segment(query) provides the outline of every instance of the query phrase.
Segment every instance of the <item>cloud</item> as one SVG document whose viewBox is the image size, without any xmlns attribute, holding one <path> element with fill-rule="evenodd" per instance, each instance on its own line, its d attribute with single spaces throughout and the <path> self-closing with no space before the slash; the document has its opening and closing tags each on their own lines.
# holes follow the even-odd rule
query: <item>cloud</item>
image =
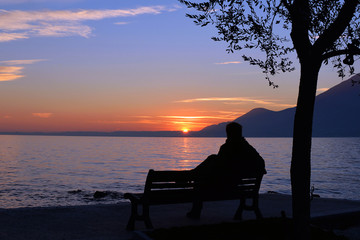
<svg viewBox="0 0 360 240">
<path fill-rule="evenodd" d="M 12 60 L 0 61 L 0 63 L 8 65 L 25 65 L 32 64 L 43 61 L 47 61 L 44 59 L 30 59 L 26 60 Z"/>
<path fill-rule="evenodd" d="M 328 88 L 319 88 L 318 90 L 317 88 L 317 93 L 321 93 L 326 91 L 330 89 Z"/>
<path fill-rule="evenodd" d="M 14 60 L 0 61 L 0 64 L 9 65 L 14 65 L 12 66 L 0 66 L 0 82 L 3 81 L 11 81 L 24 77 L 24 75 L 22 75 L 22 70 L 25 68 L 21 66 L 13 66 L 16 65 L 24 65 L 33 64 L 41 61 L 45 61 L 45 59 L 29 59 L 27 60 Z"/>
<path fill-rule="evenodd" d="M 250 98 L 242 97 L 222 98 L 220 97 L 211 97 L 209 98 L 200 98 L 188 99 L 177 101 L 179 103 L 184 103 L 203 102 L 211 102 L 209 101 L 218 102 L 223 102 L 226 104 L 237 104 L 246 102 L 257 103 L 255 104 L 266 105 L 278 106 L 289 107 L 294 107 L 294 105 L 290 104 L 282 104 L 276 103 L 272 101 L 267 101 L 259 99 Z"/>
<path fill-rule="evenodd" d="M 0 66 L 0 72 L 6 74 L 12 74 L 19 73 L 23 68 L 24 67 L 8 66 Z"/>
<path fill-rule="evenodd" d="M 0 66 L 0 82 L 3 81 L 9 81 L 16 80 L 16 79 L 24 77 L 24 75 L 20 75 L 21 71 L 23 68 L 24 67 L 10 66 Z"/>
<path fill-rule="evenodd" d="M 113 24 L 120 25 L 126 25 L 130 23 L 128 22 L 116 22 Z"/>
<path fill-rule="evenodd" d="M 52 116 L 54 114 L 52 113 L 32 113 L 32 116 L 42 118 L 48 118 Z"/>
<path fill-rule="evenodd" d="M 137 124 L 159 124 L 159 121 L 157 120 L 146 119 L 145 117 L 140 117 L 145 119 L 137 120 L 129 120 L 125 121 L 121 120 L 102 120 L 92 121 L 92 123 L 103 124 Z M 148 118 L 154 118 L 149 116 Z M 137 118 L 136 116 L 135 118 Z"/>
<path fill-rule="evenodd" d="M 192 120 L 201 119 L 222 119 L 225 117 L 221 116 L 159 116 L 163 118 L 178 119 L 188 119 Z"/>
<path fill-rule="evenodd" d="M 219 112 L 217 112 L 215 116 L 210 115 L 194 116 L 131 116 L 135 119 L 124 121 L 125 120 L 103 120 L 93 121 L 93 123 L 104 124 L 126 124 L 130 123 L 135 124 L 152 124 L 173 123 L 177 124 L 184 123 L 198 124 L 202 125 L 207 124 L 202 121 L 218 119 L 225 120 L 231 120 L 235 118 L 233 116 L 229 116 L 228 111 L 227 114 L 219 114 Z"/>
<path fill-rule="evenodd" d="M 214 124 L 220 122 L 229 121 L 233 120 L 239 116 L 239 114 L 237 114 L 235 118 L 233 115 L 226 114 L 222 114 L 219 112 L 214 113 L 214 115 L 206 115 L 178 116 L 174 115 L 164 116 L 158 116 L 158 118 L 161 118 L 165 120 L 160 120 L 160 122 L 165 123 L 171 125 L 179 125 L 178 129 L 182 129 L 185 128 L 194 130 L 194 128 L 199 129 L 200 131 L 200 129 L 209 125 Z"/>
<path fill-rule="evenodd" d="M 214 64 L 220 65 L 235 64 L 239 64 L 243 62 L 237 61 L 230 61 L 228 62 L 224 62 L 216 63 Z"/>
<path fill-rule="evenodd" d="M 213 101 L 230 102 L 248 102 L 265 103 L 269 103 L 267 102 L 262 100 L 250 98 L 240 97 L 230 97 L 232 98 L 226 97 L 210 97 L 208 98 L 200 98 L 188 99 L 177 101 L 178 102 L 186 103 L 199 102 Z"/>
<path fill-rule="evenodd" d="M 26 39 L 29 37 L 24 33 L 8 33 L 0 32 L 0 42 L 4 42 L 16 40 L 21 39 Z"/>
<path fill-rule="evenodd" d="M 14 40 L 40 36 L 56 37 L 73 36 L 81 36 L 87 38 L 91 36 L 92 28 L 87 25 L 83 24 L 83 22 L 92 20 L 93 21 L 109 18 L 129 17 L 146 14 L 159 14 L 166 11 L 174 11 L 174 8 L 170 9 L 164 6 L 151 6 L 149 7 L 140 7 L 132 9 L 97 10 L 57 10 L 53 11 L 49 10 L 37 11 L 29 11 L 13 10 L 9 11 L 5 10 L 0 10 L 0 41 L 4 42 Z"/>
</svg>

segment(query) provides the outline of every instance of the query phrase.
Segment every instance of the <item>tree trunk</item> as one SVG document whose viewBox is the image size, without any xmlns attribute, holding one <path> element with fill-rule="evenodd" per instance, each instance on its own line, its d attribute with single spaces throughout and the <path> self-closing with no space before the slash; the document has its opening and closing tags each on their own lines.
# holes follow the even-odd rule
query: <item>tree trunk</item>
<svg viewBox="0 0 360 240">
<path fill-rule="evenodd" d="M 293 142 L 291 169 L 292 205 L 294 224 L 294 239 L 304 240 L 306 239 L 310 239 L 310 187 L 311 165 L 311 149 L 312 131 L 313 115 L 316 92 L 318 75 L 322 62 L 311 57 L 306 60 L 301 61 L 301 71 L 299 91 L 294 123 Z"/>
</svg>

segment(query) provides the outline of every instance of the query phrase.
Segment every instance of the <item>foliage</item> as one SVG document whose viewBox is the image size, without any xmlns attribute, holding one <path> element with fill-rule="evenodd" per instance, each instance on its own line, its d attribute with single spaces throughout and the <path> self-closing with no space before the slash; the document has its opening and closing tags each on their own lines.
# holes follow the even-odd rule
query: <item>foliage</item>
<svg viewBox="0 0 360 240">
<path fill-rule="evenodd" d="M 270 81 L 269 76 L 282 72 L 289 72 L 294 70 L 293 63 L 288 56 L 295 51 L 300 65 L 300 78 L 299 91 L 294 121 L 292 157 L 290 170 L 292 191 L 292 204 L 294 223 L 293 239 L 310 239 L 310 193 L 312 125 L 317 84 L 319 71 L 322 65 L 332 63 L 337 70 L 340 77 L 344 77 L 347 66 L 350 74 L 354 73 L 354 56 L 360 55 L 360 0 L 223 0 L 209 0 L 205 2 L 197 3 L 184 0 L 178 0 L 188 6 L 200 12 L 196 14 L 187 14 L 197 25 L 204 26 L 211 24 L 215 25 L 219 36 L 212 38 L 216 41 L 224 41 L 228 43 L 227 52 L 251 50 L 251 56 L 244 54 L 243 59 L 253 65 L 259 66 L 265 74 L 270 86 L 277 87 L 274 83 Z M 254 57 L 254 48 L 264 53 L 265 57 Z"/>
<path fill-rule="evenodd" d="M 291 35 L 294 44 L 291 44 L 290 34 L 294 21 L 298 21 L 295 17 L 296 0 L 212 0 L 198 3 L 182 0 L 178 0 L 187 6 L 201 12 L 196 14 L 186 14 L 198 25 L 203 27 L 212 24 L 216 27 L 219 36 L 213 37 L 214 41 L 224 41 L 228 43 L 227 52 L 231 52 L 247 49 L 258 49 L 265 54 L 264 59 L 243 54 L 243 59 L 253 65 L 259 66 L 266 75 L 266 78 L 271 86 L 277 87 L 269 78 L 269 74 L 274 75 L 281 72 L 289 72 L 294 70 L 294 65 L 289 56 L 296 49 L 298 57 L 302 54 L 296 47 L 296 42 Z M 302 39 L 303 43 L 308 45 L 321 54 L 321 59 L 325 65 L 331 62 L 338 71 L 339 76 L 344 77 L 347 66 L 350 74 L 354 74 L 354 55 L 360 54 L 360 6 L 358 0 L 351 0 L 358 5 L 350 23 L 346 25 L 342 33 L 332 32 L 341 21 L 338 17 L 344 6 L 345 2 L 352 2 L 341 0 L 334 1 L 322 0 L 310 0 L 307 7 L 308 11 L 304 12 L 301 20 L 304 24 L 304 29 L 307 33 L 307 39 Z"/>
</svg>

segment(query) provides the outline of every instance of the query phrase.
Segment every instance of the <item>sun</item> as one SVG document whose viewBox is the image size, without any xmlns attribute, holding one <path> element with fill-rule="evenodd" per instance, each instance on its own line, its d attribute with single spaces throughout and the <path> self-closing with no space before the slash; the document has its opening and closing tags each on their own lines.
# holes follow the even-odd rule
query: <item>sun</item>
<svg viewBox="0 0 360 240">
<path fill-rule="evenodd" d="M 188 129 L 184 128 L 186 129 L 182 129 L 183 134 L 184 133 L 188 133 L 189 131 L 189 129 Z"/>
</svg>

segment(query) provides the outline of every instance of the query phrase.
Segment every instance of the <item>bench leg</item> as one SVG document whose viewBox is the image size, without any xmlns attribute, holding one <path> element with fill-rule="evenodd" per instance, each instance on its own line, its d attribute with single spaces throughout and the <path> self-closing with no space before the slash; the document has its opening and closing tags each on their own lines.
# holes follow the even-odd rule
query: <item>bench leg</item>
<svg viewBox="0 0 360 240">
<path fill-rule="evenodd" d="M 260 211 L 258 204 L 258 197 L 257 197 L 253 199 L 253 206 L 255 214 L 257 219 L 262 219 L 263 217 Z"/>
<path fill-rule="evenodd" d="M 152 223 L 149 216 L 149 205 L 145 204 L 143 206 L 143 214 L 142 216 L 146 226 L 148 229 L 152 229 L 153 227 Z"/>
<path fill-rule="evenodd" d="M 242 213 L 245 207 L 245 203 L 246 199 L 240 199 L 240 203 L 238 208 L 234 216 L 234 220 L 242 220 Z"/>
<path fill-rule="evenodd" d="M 145 226 L 149 229 L 153 228 L 152 222 L 151 222 L 149 214 L 149 205 L 145 204 L 142 205 L 142 215 L 139 215 L 138 208 L 138 203 L 136 202 L 132 202 L 131 205 L 131 215 L 128 221 L 127 225 L 126 230 L 133 231 L 135 227 L 135 221 L 138 220 L 143 220 L 145 224 Z"/>
<path fill-rule="evenodd" d="M 262 219 L 263 217 L 258 206 L 258 198 L 253 198 L 252 201 L 252 205 L 247 206 L 246 203 L 246 198 L 242 198 L 244 199 L 240 199 L 240 204 L 235 214 L 234 219 L 235 220 L 242 220 L 242 214 L 244 210 L 253 210 L 255 214 L 257 219 Z"/>
<path fill-rule="evenodd" d="M 139 217 L 138 212 L 138 204 L 134 202 L 131 202 L 131 215 L 128 221 L 128 223 L 126 229 L 130 231 L 134 230 L 135 224 L 135 220 Z"/>
</svg>

